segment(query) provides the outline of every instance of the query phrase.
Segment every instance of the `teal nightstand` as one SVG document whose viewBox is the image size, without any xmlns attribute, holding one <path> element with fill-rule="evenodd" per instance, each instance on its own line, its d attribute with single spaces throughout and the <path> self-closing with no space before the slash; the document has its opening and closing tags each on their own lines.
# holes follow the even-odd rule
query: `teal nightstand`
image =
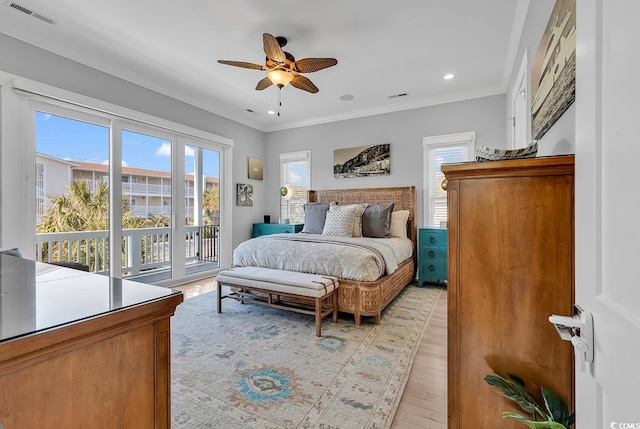
<svg viewBox="0 0 640 429">
<path fill-rule="evenodd" d="M 447 282 L 447 230 L 435 228 L 419 228 L 418 233 L 418 286 L 422 286 L 424 282 L 441 284 Z"/>
<path fill-rule="evenodd" d="M 285 233 L 296 233 L 300 232 L 303 228 L 303 224 L 276 224 L 254 223 L 253 226 L 252 236 L 253 238 L 265 235 Z"/>
</svg>

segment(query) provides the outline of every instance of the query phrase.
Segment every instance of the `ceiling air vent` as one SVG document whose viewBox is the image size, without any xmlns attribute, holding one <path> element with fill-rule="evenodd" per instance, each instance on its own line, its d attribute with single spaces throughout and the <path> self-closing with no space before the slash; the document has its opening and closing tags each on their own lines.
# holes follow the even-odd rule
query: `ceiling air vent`
<svg viewBox="0 0 640 429">
<path fill-rule="evenodd" d="M 410 95 L 407 93 L 398 93 L 400 94 L 396 94 L 388 96 L 389 100 L 390 99 L 396 98 L 403 97 Z"/>
<path fill-rule="evenodd" d="M 15 2 L 8 2 L 7 5 L 12 8 L 16 10 L 31 16 L 42 21 L 52 25 L 57 22 L 53 19 L 48 17 L 25 6 Z"/>
</svg>

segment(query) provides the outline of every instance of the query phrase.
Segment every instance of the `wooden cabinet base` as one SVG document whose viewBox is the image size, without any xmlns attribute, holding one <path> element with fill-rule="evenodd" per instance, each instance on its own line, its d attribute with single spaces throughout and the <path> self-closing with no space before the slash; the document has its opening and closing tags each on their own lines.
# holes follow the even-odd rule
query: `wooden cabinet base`
<svg viewBox="0 0 640 429">
<path fill-rule="evenodd" d="M 6 429 L 43 428 L 170 428 L 170 361 L 169 318 L 182 300 L 181 293 L 166 298 L 109 313 L 69 325 L 5 342 L 0 344 L 0 424 Z"/>
<path fill-rule="evenodd" d="M 523 160 L 444 165 L 442 169 L 448 181 L 449 238 L 448 319 L 448 398 L 449 428 L 520 428 L 522 423 L 502 418 L 502 411 L 522 412 L 513 402 L 501 396 L 483 380 L 485 376 L 494 372 L 504 377 L 509 373 L 522 377 L 533 396 L 540 401 L 540 386 L 556 391 L 573 410 L 574 380 L 574 359 L 571 343 L 561 340 L 547 319 L 552 314 L 571 314 L 574 301 L 574 269 L 573 156 Z"/>
</svg>

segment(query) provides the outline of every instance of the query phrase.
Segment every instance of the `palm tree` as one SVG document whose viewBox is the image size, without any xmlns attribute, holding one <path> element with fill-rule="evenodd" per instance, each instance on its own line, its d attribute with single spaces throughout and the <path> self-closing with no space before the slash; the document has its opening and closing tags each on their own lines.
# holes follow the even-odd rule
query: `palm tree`
<svg viewBox="0 0 640 429">
<path fill-rule="evenodd" d="M 210 221 L 213 213 L 219 213 L 219 189 L 216 185 L 215 187 L 205 189 L 203 194 L 203 198 L 202 207 L 204 212 L 209 220 Z"/>
<path fill-rule="evenodd" d="M 53 194 L 48 197 L 51 203 L 45 214 L 41 218 L 41 222 L 36 228 L 36 233 L 47 233 L 109 230 L 109 188 L 105 182 L 100 182 L 93 193 L 85 181 L 72 181 L 66 188 L 66 194 Z M 96 263 L 95 257 L 96 253 L 103 254 L 105 242 L 93 239 L 82 245 L 74 240 L 71 251 L 73 255 L 77 255 L 77 246 L 81 246 L 82 259 L 93 268 Z M 122 228 L 144 228 L 144 219 L 134 217 L 130 211 L 127 199 L 122 197 Z M 61 249 L 56 242 L 51 250 L 53 260 L 62 261 L 61 256 L 69 253 L 68 243 L 64 242 Z M 49 249 L 44 246 L 41 250 L 44 261 Z M 100 266 L 100 271 L 106 266 Z M 100 265 L 104 265 L 104 261 Z"/>
<path fill-rule="evenodd" d="M 145 227 L 153 228 L 166 227 L 170 226 L 170 219 L 167 215 L 163 214 L 159 214 L 155 215 L 149 213 L 145 221 Z"/>
</svg>

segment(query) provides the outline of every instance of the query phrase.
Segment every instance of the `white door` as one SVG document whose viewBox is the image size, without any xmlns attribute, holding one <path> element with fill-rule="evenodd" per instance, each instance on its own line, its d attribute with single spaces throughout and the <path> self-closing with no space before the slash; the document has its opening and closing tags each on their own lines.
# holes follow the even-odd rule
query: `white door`
<svg viewBox="0 0 640 429">
<path fill-rule="evenodd" d="M 529 110 L 529 106 L 527 94 L 527 86 L 529 80 L 527 70 L 528 68 L 527 53 L 525 52 L 521 66 L 517 76 L 516 81 L 512 94 L 512 114 L 513 118 L 511 123 L 512 129 L 512 137 L 511 148 L 513 149 L 526 147 L 529 142 L 530 119 Z"/>
<path fill-rule="evenodd" d="M 631 429 L 640 428 L 640 294 L 638 269 L 640 253 L 640 178 L 637 171 L 640 165 L 639 120 L 640 87 L 637 82 L 640 71 L 640 61 L 638 55 L 640 3 L 636 0 L 579 0 L 577 13 L 576 164 L 576 302 L 593 314 L 595 345 L 594 363 L 582 374 L 576 364 L 576 427 L 580 429 L 595 428 Z"/>
</svg>

